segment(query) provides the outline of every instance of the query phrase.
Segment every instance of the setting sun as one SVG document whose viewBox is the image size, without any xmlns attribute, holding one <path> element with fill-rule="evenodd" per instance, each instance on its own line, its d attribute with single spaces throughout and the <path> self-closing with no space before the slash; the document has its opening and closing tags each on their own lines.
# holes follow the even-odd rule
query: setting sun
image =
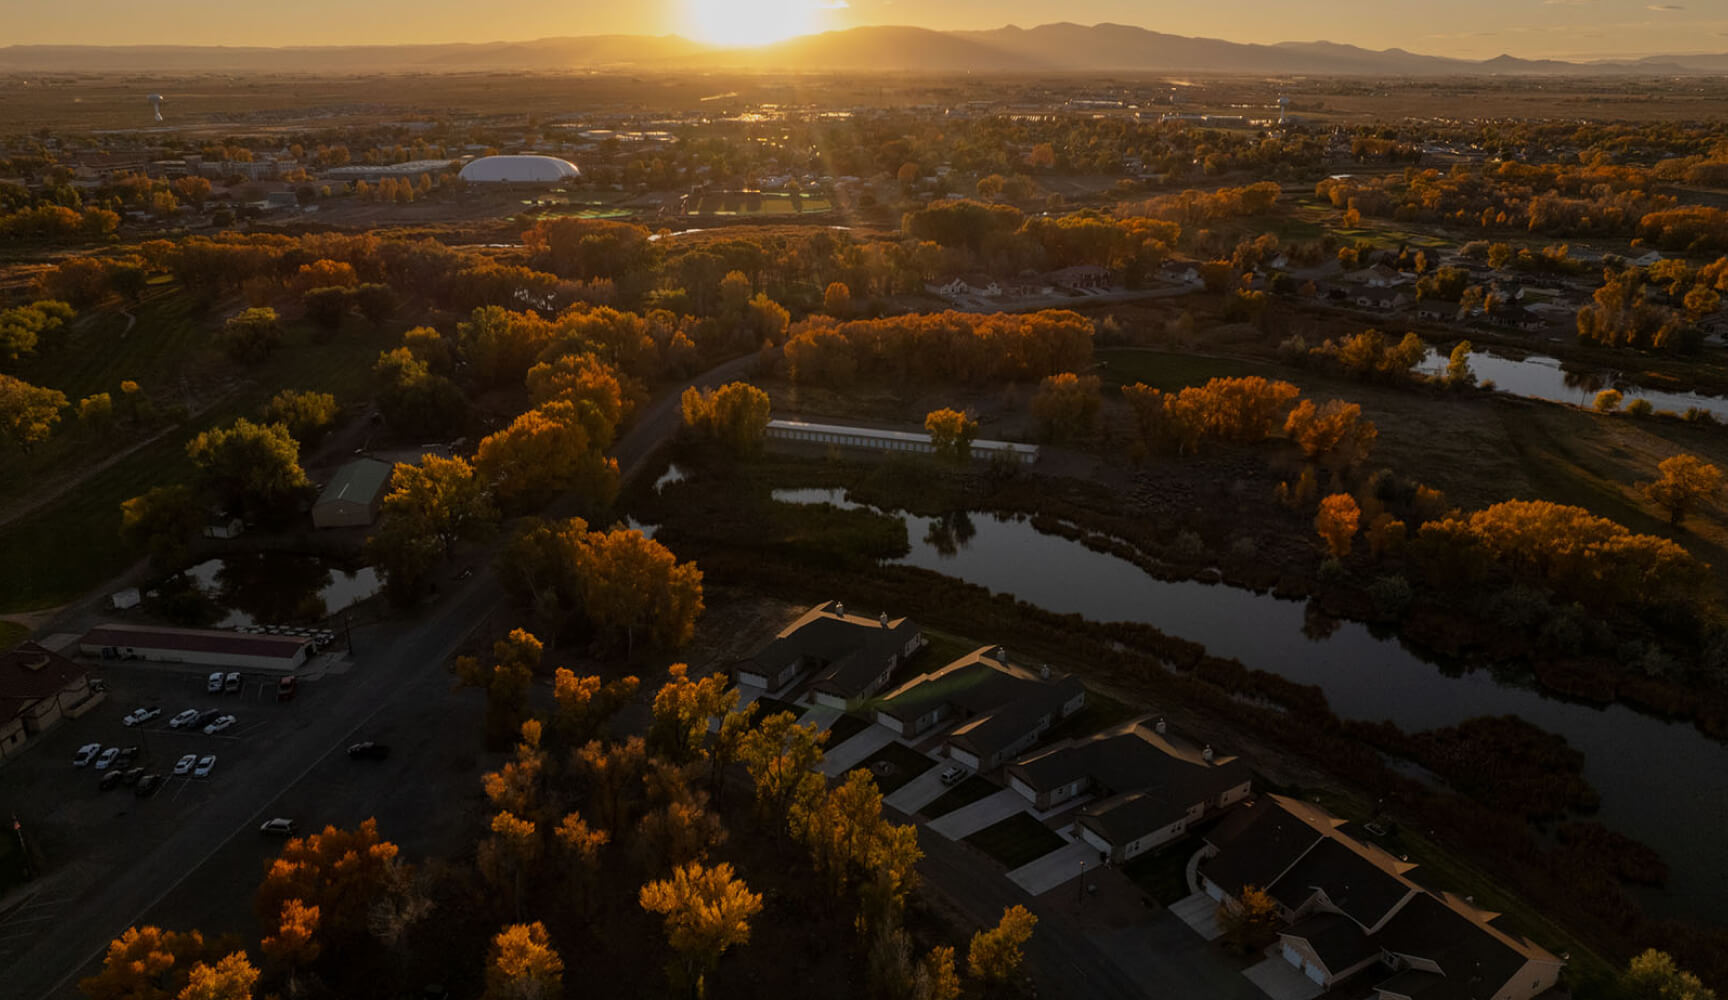
<svg viewBox="0 0 1728 1000">
<path fill-rule="evenodd" d="M 846 7 L 845 3 L 820 0 L 685 0 L 686 20 L 680 32 L 701 41 L 719 45 L 740 46 L 762 45 L 824 29 L 825 15 L 831 10 Z"/>
</svg>

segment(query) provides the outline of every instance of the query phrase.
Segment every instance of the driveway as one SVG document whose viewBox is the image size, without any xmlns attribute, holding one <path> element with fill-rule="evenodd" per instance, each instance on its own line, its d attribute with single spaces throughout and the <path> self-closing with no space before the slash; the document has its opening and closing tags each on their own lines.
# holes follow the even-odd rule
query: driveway
<svg viewBox="0 0 1728 1000">
<path fill-rule="evenodd" d="M 947 768 L 937 767 L 925 772 L 884 798 L 884 804 L 910 816 L 915 814 L 948 790 L 941 780 L 941 774 Z"/>
<path fill-rule="evenodd" d="M 1242 975 L 1235 963 L 1217 948 L 1197 940 L 1187 926 L 1167 912 L 1160 912 L 1147 924 L 1096 930 L 1088 934 L 1093 943 L 1107 954 L 1124 974 L 1143 984 L 1156 984 L 1158 996 L 1212 1000 L 1266 1000 L 1265 994 Z"/>
<path fill-rule="evenodd" d="M 1020 812 L 1026 811 L 1027 801 L 1012 789 L 1004 789 L 985 798 L 942 816 L 927 824 L 929 829 L 952 840 L 958 840 Z"/>
<path fill-rule="evenodd" d="M 1324 992 L 1323 988 L 1311 980 L 1276 953 L 1243 971 L 1242 975 L 1261 989 L 1270 1000 L 1314 1000 Z"/>
<path fill-rule="evenodd" d="M 1169 906 L 1169 911 L 1192 929 L 1208 942 L 1216 940 L 1224 934 L 1217 918 L 1218 902 L 1203 893 L 1194 893 Z"/>
<path fill-rule="evenodd" d="M 1007 877 L 1035 897 L 1053 890 L 1079 876 L 1082 864 L 1092 868 L 1099 864 L 1099 851 L 1083 841 L 1075 841 L 1008 873 Z"/>
<path fill-rule="evenodd" d="M 882 748 L 895 740 L 893 733 L 883 726 L 872 725 L 837 746 L 827 750 L 821 769 L 827 777 L 835 777 L 849 770 Z"/>
</svg>

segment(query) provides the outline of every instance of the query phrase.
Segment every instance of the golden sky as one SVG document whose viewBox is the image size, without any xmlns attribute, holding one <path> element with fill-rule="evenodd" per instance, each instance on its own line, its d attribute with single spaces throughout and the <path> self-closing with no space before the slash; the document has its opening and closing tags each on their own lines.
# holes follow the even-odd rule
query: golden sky
<svg viewBox="0 0 1728 1000">
<path fill-rule="evenodd" d="M 216 0 L 0 0 L 0 44 L 149 44 L 298 45 L 492 41 L 612 33 L 677 34 L 727 44 L 755 44 L 791 34 L 868 24 L 904 24 L 943 29 L 995 28 L 1010 23 L 1029 26 L 1058 20 L 1134 24 L 1169 33 L 1264 43 L 1319 40 L 1473 58 L 1509 53 L 1526 57 L 1578 58 L 1728 51 L 1728 0 L 1451 0 L 1439 5 L 1421 0 L 1211 0 L 898 0 L 522 0 L 510 3 L 432 0 L 302 0 L 288 6 Z"/>
</svg>

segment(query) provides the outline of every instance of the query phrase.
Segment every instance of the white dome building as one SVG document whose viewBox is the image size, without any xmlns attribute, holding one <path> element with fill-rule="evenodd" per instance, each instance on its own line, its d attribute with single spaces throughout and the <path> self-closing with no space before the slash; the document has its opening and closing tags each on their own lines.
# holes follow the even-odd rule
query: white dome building
<svg viewBox="0 0 1728 1000">
<path fill-rule="evenodd" d="M 526 184 L 552 184 L 579 179 L 581 172 L 577 166 L 560 158 L 542 155 L 497 155 L 484 157 L 472 161 L 462 168 L 460 176 L 463 181 L 470 183 Z"/>
</svg>

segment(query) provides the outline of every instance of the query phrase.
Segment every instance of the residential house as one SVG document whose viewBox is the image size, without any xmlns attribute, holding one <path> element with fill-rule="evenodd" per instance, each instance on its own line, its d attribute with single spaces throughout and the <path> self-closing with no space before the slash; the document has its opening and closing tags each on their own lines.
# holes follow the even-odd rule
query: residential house
<svg viewBox="0 0 1728 1000">
<path fill-rule="evenodd" d="M 1175 284 L 1191 286 L 1198 286 L 1204 284 L 1203 279 L 1197 266 L 1191 262 L 1170 260 L 1165 262 L 1159 269 L 1158 275 L 1161 280 Z"/>
<path fill-rule="evenodd" d="M 843 603 L 836 601 L 814 607 L 782 631 L 761 650 L 734 667 L 735 681 L 776 692 L 806 674 L 812 675 L 809 698 L 816 703 L 849 710 L 884 688 L 895 669 L 926 644 L 920 627 L 908 618 L 890 620 L 885 612 L 876 619 L 847 614 Z"/>
<path fill-rule="evenodd" d="M 1009 785 L 1040 810 L 1048 810 L 1091 793 L 1097 799 L 1083 810 L 1077 821 L 1081 837 L 1119 863 L 1181 837 L 1195 823 L 1248 797 L 1251 777 L 1246 765 L 1234 757 L 1223 756 L 1172 731 L 1164 721 L 1142 719 L 1088 738 L 1070 741 L 1008 767 Z"/>
<path fill-rule="evenodd" d="M 80 715 L 101 701 L 100 694 L 92 690 L 85 671 L 73 662 L 32 642 L 25 642 L 0 654 L 0 760 L 21 751 L 27 739 L 45 732 L 63 719 Z"/>
<path fill-rule="evenodd" d="M 1047 664 L 1034 668 L 1013 662 L 1003 647 L 982 647 L 932 673 L 916 679 L 889 694 L 876 709 L 876 720 L 903 738 L 916 737 L 952 720 L 960 723 L 944 740 L 949 758 L 976 771 L 991 770 L 1034 745 L 1052 726 L 1084 707 L 1086 691 L 1075 678 L 1053 672 Z"/>
<path fill-rule="evenodd" d="M 1344 275 L 1343 281 L 1372 288 L 1387 288 L 1408 283 L 1413 280 L 1412 276 L 1400 271 L 1383 263 L 1376 263 L 1369 267 Z"/>
<path fill-rule="evenodd" d="M 1406 293 L 1398 289 L 1360 286 L 1350 292 L 1350 302 L 1359 308 L 1376 312 L 1393 312 L 1403 309 L 1411 300 Z"/>
<path fill-rule="evenodd" d="M 940 282 L 927 285 L 927 290 L 939 295 L 950 298 L 963 296 L 998 297 L 1003 294 L 1002 286 L 995 280 L 986 276 L 975 275 L 953 277 Z"/>
<path fill-rule="evenodd" d="M 1094 265 L 1077 265 L 1044 274 L 1044 280 L 1055 287 L 1073 290 L 1098 289 L 1107 289 L 1111 283 L 1111 274 L 1108 269 Z"/>
<path fill-rule="evenodd" d="M 1357 977 L 1371 977 L 1378 1000 L 1528 1000 L 1557 983 L 1563 962 L 1538 946 L 1492 927 L 1493 914 L 1476 909 L 1469 901 L 1427 890 L 1408 876 L 1416 866 L 1343 833 L 1344 821 L 1311 804 L 1273 794 L 1241 808 L 1210 832 L 1198 876 L 1207 895 L 1233 907 L 1246 887 L 1258 887 L 1270 894 L 1285 925 L 1280 934 L 1279 955 L 1314 983 L 1328 990 Z"/>
<path fill-rule="evenodd" d="M 1011 297 L 1026 297 L 1049 294 L 1054 290 L 1052 285 L 1036 274 L 1027 274 L 1002 282 L 1001 287 L 1004 294 Z"/>
<path fill-rule="evenodd" d="M 1448 321 L 1457 317 L 1460 303 L 1437 299 L 1423 299 L 1417 304 L 1415 312 L 1419 319 L 1440 322 Z"/>
</svg>

